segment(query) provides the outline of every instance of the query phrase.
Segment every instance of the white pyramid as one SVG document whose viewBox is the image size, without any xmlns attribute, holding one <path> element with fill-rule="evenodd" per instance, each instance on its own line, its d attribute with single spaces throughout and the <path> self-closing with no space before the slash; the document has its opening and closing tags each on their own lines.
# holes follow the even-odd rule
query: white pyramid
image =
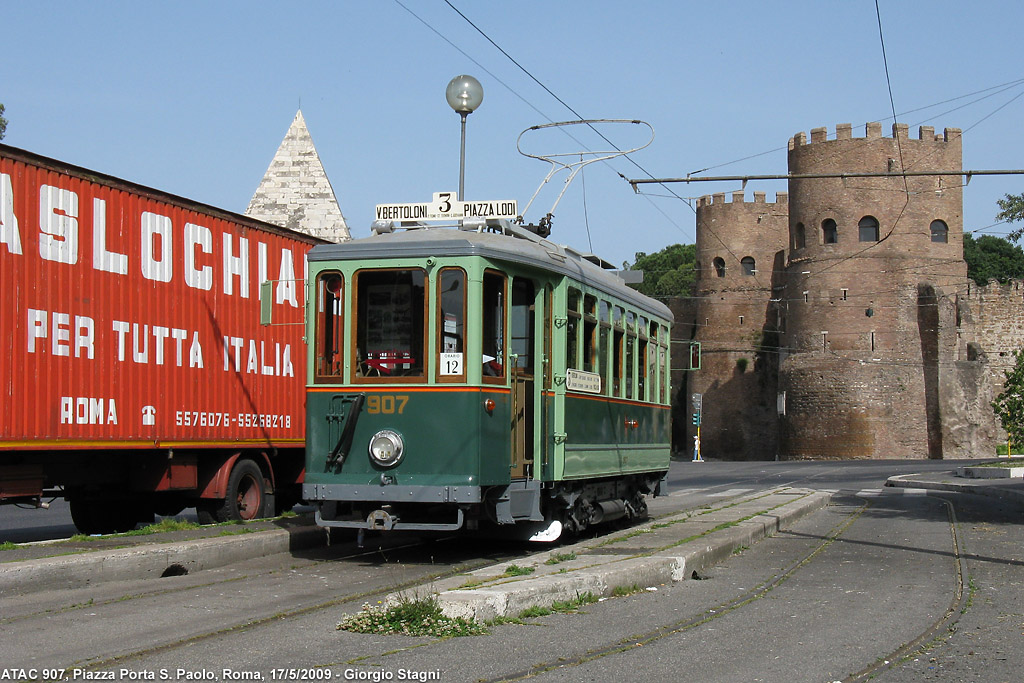
<svg viewBox="0 0 1024 683">
<path fill-rule="evenodd" d="M 317 153 L 301 112 L 299 109 L 245 213 L 250 217 L 335 242 L 343 242 L 352 238 L 332 187 Z"/>
</svg>

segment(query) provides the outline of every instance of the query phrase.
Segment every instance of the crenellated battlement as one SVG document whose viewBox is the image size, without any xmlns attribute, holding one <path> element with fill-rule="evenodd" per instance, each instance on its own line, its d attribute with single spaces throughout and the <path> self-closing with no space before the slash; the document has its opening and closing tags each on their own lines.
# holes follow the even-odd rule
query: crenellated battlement
<svg viewBox="0 0 1024 683">
<path fill-rule="evenodd" d="M 1002 284 L 998 280 L 992 279 L 983 285 L 979 285 L 972 280 L 968 280 L 968 289 L 961 296 L 965 301 L 979 303 L 1003 301 L 1021 306 L 1022 312 L 1024 312 L 1024 280 L 1014 279 Z"/>
<path fill-rule="evenodd" d="M 829 139 L 827 127 L 819 127 L 811 130 L 809 141 L 806 133 L 801 131 L 789 139 L 789 151 L 806 145 L 833 141 L 882 139 L 882 124 L 878 122 L 868 122 L 864 128 L 864 137 L 854 137 L 852 123 L 841 123 L 836 125 L 834 138 Z M 962 133 L 960 128 L 945 128 L 942 135 L 936 135 L 934 126 L 919 126 L 918 131 L 918 137 L 913 139 L 922 142 L 946 143 L 960 140 Z M 893 123 L 892 128 L 892 135 L 890 139 L 898 139 L 902 141 L 909 141 L 909 125 L 904 123 Z"/>
<path fill-rule="evenodd" d="M 745 198 L 745 192 L 741 190 L 730 193 L 731 201 L 726 200 L 727 193 L 722 192 L 711 195 L 704 195 L 698 198 L 697 205 L 698 208 L 704 208 L 713 206 L 746 204 L 751 206 L 760 205 L 772 205 L 782 207 L 788 207 L 788 192 L 776 192 L 776 202 L 770 202 L 766 201 L 766 192 L 753 192 L 753 201 L 748 202 Z"/>
</svg>

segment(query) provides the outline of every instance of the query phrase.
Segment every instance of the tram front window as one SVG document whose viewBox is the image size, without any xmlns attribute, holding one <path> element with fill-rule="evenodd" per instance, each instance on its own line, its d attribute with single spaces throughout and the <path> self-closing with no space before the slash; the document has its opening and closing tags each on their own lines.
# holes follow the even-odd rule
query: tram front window
<svg viewBox="0 0 1024 683">
<path fill-rule="evenodd" d="M 357 300 L 356 339 L 357 377 L 375 379 L 424 377 L 425 308 L 426 296 L 425 274 L 422 269 L 362 270 L 357 272 L 354 281 Z"/>
</svg>

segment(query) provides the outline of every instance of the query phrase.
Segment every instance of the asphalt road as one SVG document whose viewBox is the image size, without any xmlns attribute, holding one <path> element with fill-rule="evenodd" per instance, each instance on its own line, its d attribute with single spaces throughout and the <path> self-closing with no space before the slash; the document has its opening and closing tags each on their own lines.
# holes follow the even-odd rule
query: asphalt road
<svg viewBox="0 0 1024 683">
<path fill-rule="evenodd" d="M 683 461 L 673 463 L 668 482 L 671 498 L 685 497 L 690 504 L 700 504 L 717 498 L 728 492 L 743 492 L 769 486 L 789 485 L 820 489 L 855 491 L 884 485 L 885 479 L 892 475 L 925 471 L 948 471 L 955 465 L 947 461 L 869 461 L 847 462 L 728 462 L 712 461 L 697 463 Z M 66 501 L 58 498 L 51 501 L 49 509 L 29 509 L 8 505 L 0 506 L 0 543 L 7 541 L 16 543 L 67 538 L 76 533 Z M 194 509 L 190 509 L 180 516 L 195 521 Z"/>
<path fill-rule="evenodd" d="M 525 556 L 529 546 L 441 541 L 416 544 L 413 538 L 389 537 L 384 547 L 359 550 L 349 543 L 313 552 L 269 557 L 236 566 L 165 579 L 5 598 L 0 607 L 0 669 L 78 667 L 79 680 L 96 671 L 126 672 L 122 678 L 168 675 L 168 680 L 225 680 L 225 675 L 262 676 L 264 680 L 409 680 L 488 681 L 526 677 L 548 680 L 830 681 L 875 676 L 874 680 L 1017 681 L 1024 656 L 1024 571 L 1024 511 L 1009 504 L 963 494 L 936 495 L 881 488 L 887 476 L 914 470 L 905 463 L 712 463 L 679 463 L 673 469 L 674 494 L 652 504 L 652 510 L 687 507 L 785 483 L 837 491 L 833 505 L 713 567 L 704 577 L 590 605 L 576 613 L 552 615 L 494 627 L 488 636 L 445 640 L 357 634 L 335 630 L 339 618 L 395 589 L 428 590 L 435 577 L 496 561 Z M 948 470 L 950 464 L 914 463 Z"/>
</svg>

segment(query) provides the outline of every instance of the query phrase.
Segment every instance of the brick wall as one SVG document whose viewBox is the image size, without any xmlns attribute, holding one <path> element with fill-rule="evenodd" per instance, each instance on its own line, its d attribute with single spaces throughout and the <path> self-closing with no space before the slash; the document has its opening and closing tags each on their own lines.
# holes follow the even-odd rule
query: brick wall
<svg viewBox="0 0 1024 683">
<path fill-rule="evenodd" d="M 769 315 L 773 286 L 784 261 L 788 227 L 788 202 L 786 193 L 780 193 L 774 202 L 767 202 L 765 193 L 754 193 L 752 201 L 745 201 L 744 192 L 734 192 L 728 202 L 724 193 L 698 199 L 696 252 L 699 269 L 695 289 L 695 338 L 702 343 L 702 368 L 688 377 L 687 394 L 702 393 L 702 451 L 706 456 L 733 459 L 774 459 L 777 452 L 775 389 L 777 358 L 764 347 L 774 345 L 775 317 Z M 687 435 L 691 441 L 696 429 L 687 418 Z"/>
</svg>

